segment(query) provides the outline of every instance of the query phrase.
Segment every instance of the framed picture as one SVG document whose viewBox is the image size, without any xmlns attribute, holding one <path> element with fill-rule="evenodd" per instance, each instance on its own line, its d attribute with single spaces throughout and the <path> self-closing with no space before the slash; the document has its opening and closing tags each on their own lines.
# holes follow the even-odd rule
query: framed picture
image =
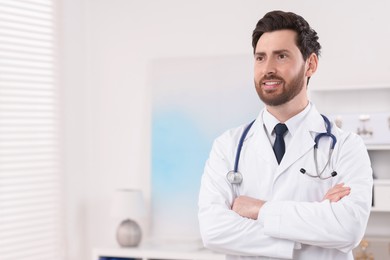
<svg viewBox="0 0 390 260">
<path fill-rule="evenodd" d="M 231 55 L 233 56 L 210 57 L 168 58 L 156 60 L 149 67 L 149 81 L 152 91 L 152 206 L 152 233 L 154 237 L 158 237 L 166 240 L 178 238 L 185 243 L 183 238 L 196 239 L 200 237 L 197 217 L 199 188 L 205 164 L 212 146 L 213 140 L 228 129 L 251 122 L 258 114 L 262 106 L 254 87 L 252 73 L 252 63 L 253 57 L 245 55 Z"/>
</svg>

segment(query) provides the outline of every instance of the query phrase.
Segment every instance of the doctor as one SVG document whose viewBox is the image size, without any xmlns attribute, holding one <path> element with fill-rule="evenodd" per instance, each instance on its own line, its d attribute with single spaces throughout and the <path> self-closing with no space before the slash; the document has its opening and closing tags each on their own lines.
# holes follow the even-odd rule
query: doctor
<svg viewBox="0 0 390 260">
<path fill-rule="evenodd" d="M 247 124 L 226 132 L 215 141 L 203 174 L 199 198 L 199 220 L 201 233 L 204 244 L 207 248 L 227 254 L 227 259 L 280 259 L 335 260 L 354 259 L 351 250 L 358 245 L 364 234 L 370 212 L 373 179 L 370 162 L 365 146 L 361 138 L 355 134 L 344 132 L 321 116 L 312 103 L 308 100 L 307 87 L 309 80 L 317 70 L 320 47 L 317 34 L 302 17 L 293 13 L 274 11 L 266 14 L 257 24 L 253 34 L 252 44 L 254 49 L 254 78 L 256 91 L 266 107 L 259 114 L 252 126 L 248 128 Z M 234 171 L 239 142 L 245 130 L 249 131 L 243 139 L 238 162 L 238 168 Z M 226 174 L 231 171 L 242 176 Z M 319 134 L 329 132 L 317 140 Z M 333 153 L 329 154 L 333 145 Z"/>
</svg>

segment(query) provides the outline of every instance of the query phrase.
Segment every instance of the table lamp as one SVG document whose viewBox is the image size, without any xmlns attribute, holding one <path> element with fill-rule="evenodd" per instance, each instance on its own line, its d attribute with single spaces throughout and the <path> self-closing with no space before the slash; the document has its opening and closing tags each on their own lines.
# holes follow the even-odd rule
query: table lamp
<svg viewBox="0 0 390 260">
<path fill-rule="evenodd" d="M 122 220 L 117 229 L 116 236 L 117 241 L 121 247 L 134 247 L 138 246 L 141 240 L 142 236 L 141 228 L 138 223 L 134 219 L 145 216 L 145 205 L 142 193 L 142 191 L 133 189 L 119 189 L 115 191 L 111 211 L 111 215 Z"/>
</svg>

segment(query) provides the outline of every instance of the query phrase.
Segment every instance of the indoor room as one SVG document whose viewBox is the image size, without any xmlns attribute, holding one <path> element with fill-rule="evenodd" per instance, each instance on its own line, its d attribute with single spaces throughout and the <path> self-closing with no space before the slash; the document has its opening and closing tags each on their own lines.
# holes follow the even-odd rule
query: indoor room
<svg viewBox="0 0 390 260">
<path fill-rule="evenodd" d="M 367 1 L 337 1 L 181 0 L 0 0 L 0 260 L 124 260 L 315 259 L 390 259 L 390 53 L 389 0 Z M 317 52 L 293 56 L 304 48 L 291 28 L 267 29 L 253 42 L 258 21 L 275 9 L 296 14 L 308 22 L 310 30 L 301 24 L 293 24 L 319 40 Z M 307 121 L 292 121 L 298 111 L 309 115 L 315 110 L 326 118 L 318 116 L 307 125 L 318 124 L 318 131 L 311 129 L 307 143 L 297 137 Z M 282 134 L 283 152 L 280 159 L 273 142 L 279 142 L 277 129 L 268 131 L 268 122 L 286 123 L 288 130 Z M 272 103 L 267 96 L 290 87 L 301 85 L 300 92 L 291 92 L 284 103 Z M 301 110 L 288 111 L 299 97 L 304 104 Z M 276 20 L 268 21 L 271 28 L 282 15 L 277 12 Z M 306 80 L 295 83 L 292 73 Z M 252 205 L 245 212 L 236 205 Z M 251 216 L 244 214 L 255 209 Z"/>
</svg>

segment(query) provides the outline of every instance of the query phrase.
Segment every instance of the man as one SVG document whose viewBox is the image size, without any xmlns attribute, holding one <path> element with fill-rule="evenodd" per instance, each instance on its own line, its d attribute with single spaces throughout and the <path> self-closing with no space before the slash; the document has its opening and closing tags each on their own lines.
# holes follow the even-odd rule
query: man
<svg viewBox="0 0 390 260">
<path fill-rule="evenodd" d="M 317 34 L 302 17 L 290 12 L 274 11 L 268 13 L 258 22 L 253 34 L 255 88 L 265 106 L 251 127 L 244 126 L 228 131 L 215 140 L 203 174 L 199 200 L 199 221 L 202 238 L 205 246 L 213 250 L 227 254 L 227 259 L 333 259 L 353 259 L 351 250 L 357 246 L 364 234 L 371 208 L 372 171 L 365 145 L 359 136 L 341 131 L 332 123 L 327 122 L 308 100 L 307 87 L 309 80 L 317 70 L 320 47 Z M 233 170 L 240 138 L 246 128 L 248 131 L 243 143 L 237 170 L 242 173 L 243 179 L 241 183 L 233 184 L 227 178 L 227 173 Z M 334 154 L 328 155 L 333 142 Z M 315 142 L 316 137 L 327 132 L 320 139 Z M 335 141 L 330 137 L 330 133 L 335 136 Z M 315 152 L 315 143 L 318 147 Z"/>
</svg>

